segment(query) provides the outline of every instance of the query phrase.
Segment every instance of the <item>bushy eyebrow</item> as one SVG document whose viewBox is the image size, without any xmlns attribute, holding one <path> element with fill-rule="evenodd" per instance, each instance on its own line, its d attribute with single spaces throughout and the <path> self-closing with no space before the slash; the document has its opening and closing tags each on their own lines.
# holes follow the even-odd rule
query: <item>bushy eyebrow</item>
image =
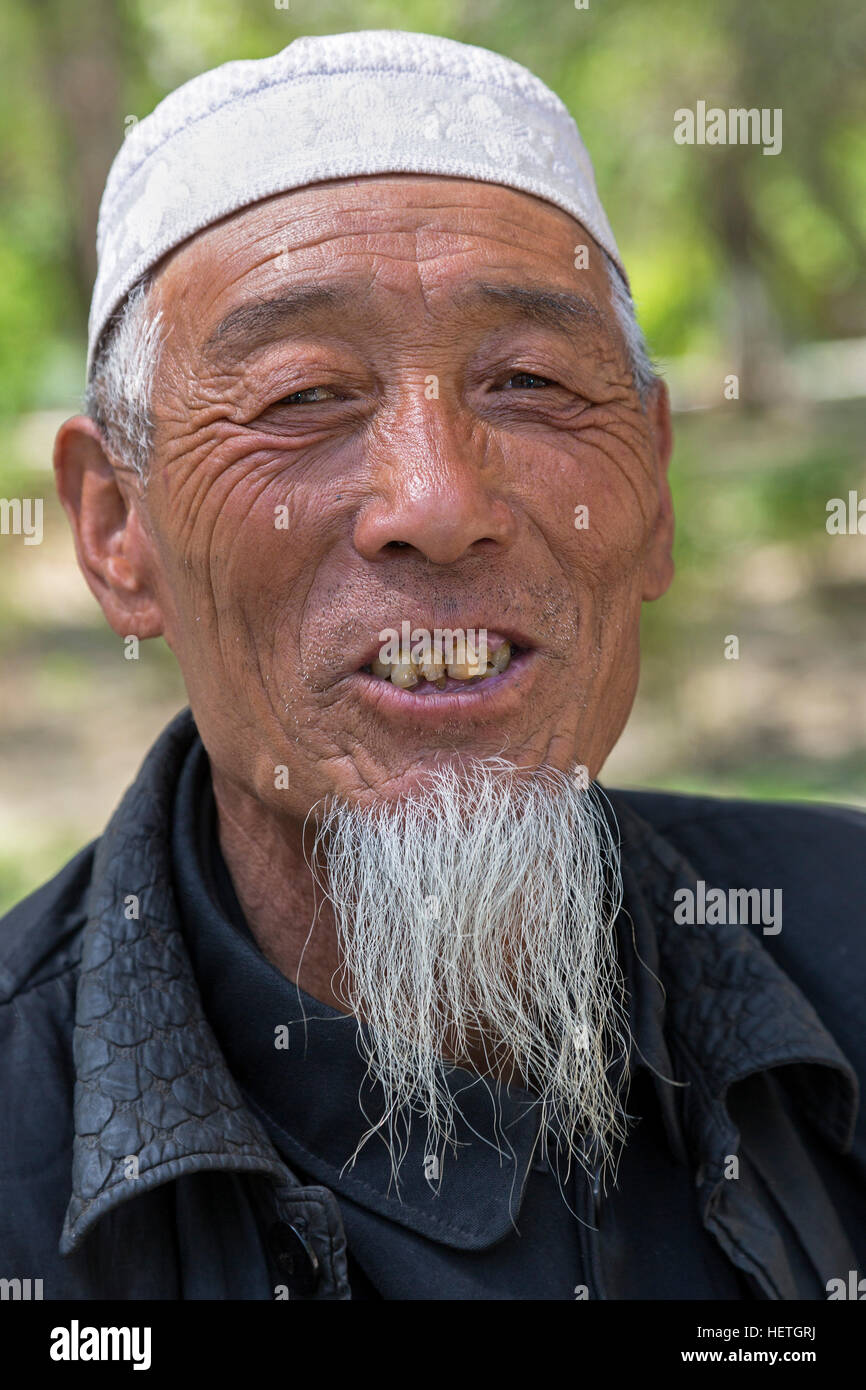
<svg viewBox="0 0 866 1390">
<path fill-rule="evenodd" d="M 466 287 L 456 295 L 455 304 L 469 308 L 486 303 L 499 303 L 533 322 L 572 335 L 577 328 L 585 327 L 608 329 L 608 319 L 587 297 L 570 291 L 512 283 L 492 282 L 477 282 Z"/>
<path fill-rule="evenodd" d="M 316 320 L 344 311 L 367 294 L 367 289 L 342 283 L 291 287 L 272 297 L 254 299 L 229 311 L 210 334 L 203 345 L 205 355 L 231 361 L 276 338 L 280 333 L 296 328 L 312 327 Z M 555 288 L 503 282 L 473 282 L 460 288 L 451 300 L 456 309 L 470 311 L 493 304 L 500 305 L 512 314 L 571 336 L 580 328 L 602 329 L 610 334 L 609 319 L 588 299 L 580 294 Z"/>
<path fill-rule="evenodd" d="M 325 310 L 334 311 L 342 308 L 358 293 L 345 285 L 294 286 L 273 297 L 256 299 L 235 308 L 225 315 L 205 341 L 203 351 L 206 355 L 233 358 L 275 338 L 282 330 L 310 323 Z"/>
</svg>

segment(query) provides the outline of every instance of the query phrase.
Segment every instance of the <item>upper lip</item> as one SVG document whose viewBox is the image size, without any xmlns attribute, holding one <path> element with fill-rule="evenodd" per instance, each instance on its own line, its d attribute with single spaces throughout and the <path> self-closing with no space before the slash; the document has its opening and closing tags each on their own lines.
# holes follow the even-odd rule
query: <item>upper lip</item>
<svg viewBox="0 0 866 1390">
<path fill-rule="evenodd" d="M 510 642 L 513 647 L 531 650 L 537 646 L 536 642 L 525 633 L 509 625 L 496 621 L 487 622 L 476 620 L 458 621 L 451 619 L 426 628 L 419 622 L 412 621 L 410 632 L 421 630 L 433 633 L 436 629 L 441 630 L 464 631 L 485 629 L 491 633 L 496 633 Z M 383 644 L 379 633 L 388 629 L 401 633 L 401 620 L 391 624 L 383 623 L 365 649 L 356 657 L 352 658 L 352 664 L 348 669 L 353 672 L 359 670 L 368 665 L 379 653 Z"/>
</svg>

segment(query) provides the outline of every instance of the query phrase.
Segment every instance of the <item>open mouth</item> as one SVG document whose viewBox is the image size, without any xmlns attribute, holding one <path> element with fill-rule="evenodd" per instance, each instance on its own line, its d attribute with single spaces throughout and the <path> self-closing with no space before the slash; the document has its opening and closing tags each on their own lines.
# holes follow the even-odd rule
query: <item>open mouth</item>
<svg viewBox="0 0 866 1390">
<path fill-rule="evenodd" d="M 439 696 L 471 689 L 502 676 L 513 664 L 517 665 L 529 649 L 523 648 L 496 634 L 488 634 L 486 655 L 483 659 L 471 650 L 461 655 L 466 659 L 455 660 L 403 661 L 387 662 L 375 657 L 360 670 L 378 681 L 388 683 L 414 695 L 434 699 Z"/>
</svg>

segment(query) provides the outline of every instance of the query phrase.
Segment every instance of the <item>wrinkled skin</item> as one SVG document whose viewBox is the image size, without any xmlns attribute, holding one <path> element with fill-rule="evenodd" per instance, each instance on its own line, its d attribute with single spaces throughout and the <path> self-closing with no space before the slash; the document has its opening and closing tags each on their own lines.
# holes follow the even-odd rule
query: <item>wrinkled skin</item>
<svg viewBox="0 0 866 1390">
<path fill-rule="evenodd" d="M 659 384 L 644 412 L 633 387 L 600 255 L 585 231 L 559 208 L 508 188 L 459 179 L 404 175 L 334 181 L 265 200 L 200 233 L 166 258 L 150 297 L 167 329 L 153 398 L 157 425 L 147 488 L 105 452 L 97 426 L 80 416 L 62 426 L 54 453 L 59 492 L 74 530 L 80 565 L 112 628 L 120 635 L 165 636 L 181 665 L 192 709 L 212 764 L 222 846 L 243 907 L 266 953 L 293 979 L 310 920 L 311 886 L 301 855 L 303 818 L 329 792 L 365 802 L 404 794 L 437 758 L 498 752 L 525 766 L 585 764 L 595 777 L 625 724 L 637 688 L 640 604 L 663 594 L 671 580 L 672 510 L 666 475 L 671 444 L 667 394 Z M 482 625 L 521 632 L 535 652 L 509 693 L 472 705 L 434 728 L 385 711 L 354 674 L 379 631 L 405 620 L 424 628 Z M 458 302 L 476 280 L 578 292 L 597 310 L 566 333 L 528 317 L 509 301 Z M 244 304 L 326 282 L 349 296 L 254 330 L 239 325 L 205 346 L 227 313 Z M 330 1002 L 335 953 L 319 931 L 304 960 L 304 986 Z M 590 245 L 589 268 L 574 269 L 574 247 Z M 575 507 L 588 506 L 589 528 L 575 529 Z M 288 768 L 288 787 L 274 786 L 279 766 Z M 289 529 L 274 525 L 284 505 Z"/>
</svg>

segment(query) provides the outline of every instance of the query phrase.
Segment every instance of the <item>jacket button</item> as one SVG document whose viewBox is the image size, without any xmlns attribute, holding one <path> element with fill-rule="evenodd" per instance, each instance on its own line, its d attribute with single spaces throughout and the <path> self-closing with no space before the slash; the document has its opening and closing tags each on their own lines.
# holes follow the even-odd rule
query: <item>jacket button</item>
<svg viewBox="0 0 866 1390">
<path fill-rule="evenodd" d="M 319 1282 L 319 1261 L 314 1249 L 296 1225 L 278 1221 L 269 1230 L 269 1245 L 276 1267 L 287 1283 L 291 1292 L 303 1296 L 311 1294 Z"/>
</svg>

